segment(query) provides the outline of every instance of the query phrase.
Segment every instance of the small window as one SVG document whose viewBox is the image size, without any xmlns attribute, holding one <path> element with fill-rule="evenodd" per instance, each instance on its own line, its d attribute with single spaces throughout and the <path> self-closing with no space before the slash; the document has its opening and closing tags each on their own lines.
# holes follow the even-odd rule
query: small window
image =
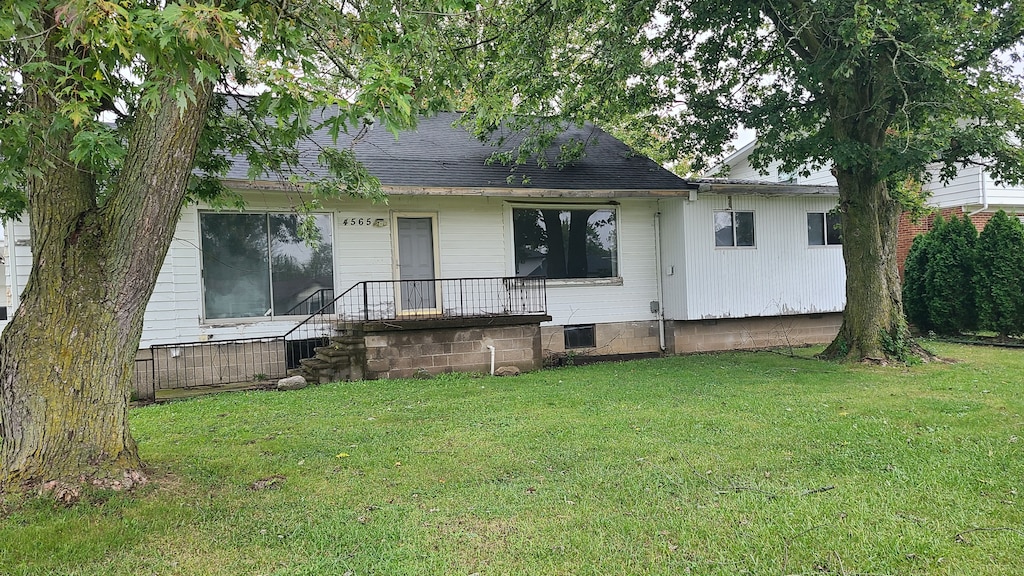
<svg viewBox="0 0 1024 576">
<path fill-rule="evenodd" d="M 595 327 L 592 323 L 587 325 L 576 325 L 564 326 L 564 345 L 566 349 L 583 348 L 591 348 L 596 346 L 595 333 Z"/>
<path fill-rule="evenodd" d="M 842 245 L 841 232 L 841 214 L 830 212 L 825 213 L 821 212 L 808 212 L 807 220 L 808 245 L 814 246 L 833 245 Z"/>
<path fill-rule="evenodd" d="M 754 213 L 750 211 L 714 211 L 714 222 L 715 245 L 719 247 L 754 247 Z"/>
</svg>

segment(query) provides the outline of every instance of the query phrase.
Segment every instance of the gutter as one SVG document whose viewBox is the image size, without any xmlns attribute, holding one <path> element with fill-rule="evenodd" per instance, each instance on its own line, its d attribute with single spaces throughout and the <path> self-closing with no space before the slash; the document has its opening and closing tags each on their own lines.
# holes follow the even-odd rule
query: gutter
<svg viewBox="0 0 1024 576">
<path fill-rule="evenodd" d="M 982 206 L 977 210 L 971 212 L 966 216 L 971 217 L 985 211 L 989 208 L 989 202 L 987 196 L 987 192 L 985 184 L 985 173 L 983 168 L 979 168 L 979 182 L 982 202 Z"/>
</svg>

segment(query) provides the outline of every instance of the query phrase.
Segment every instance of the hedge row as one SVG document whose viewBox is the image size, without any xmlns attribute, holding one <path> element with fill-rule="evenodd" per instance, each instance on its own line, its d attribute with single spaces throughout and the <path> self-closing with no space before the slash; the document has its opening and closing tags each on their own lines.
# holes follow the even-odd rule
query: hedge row
<svg viewBox="0 0 1024 576">
<path fill-rule="evenodd" d="M 1024 227 L 1019 220 L 999 211 L 990 220 L 980 235 L 967 216 L 946 221 L 939 217 L 930 231 L 915 238 L 904 266 L 903 300 L 908 320 L 921 331 L 947 335 L 953 335 L 980 329 L 996 332 L 1002 336 L 1024 335 Z"/>
</svg>

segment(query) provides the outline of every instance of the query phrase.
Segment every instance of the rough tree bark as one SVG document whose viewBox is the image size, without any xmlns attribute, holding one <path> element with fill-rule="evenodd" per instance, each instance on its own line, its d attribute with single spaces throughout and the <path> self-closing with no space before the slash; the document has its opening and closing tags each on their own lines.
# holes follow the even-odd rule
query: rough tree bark
<svg viewBox="0 0 1024 576">
<path fill-rule="evenodd" d="M 116 183 L 105 200 L 98 197 L 94 178 L 69 160 L 73 131 L 54 129 L 34 135 L 32 157 L 49 159 L 31 168 L 27 186 L 34 265 L 17 312 L 0 339 L 0 489 L 21 489 L 52 481 L 68 483 L 123 481 L 127 473 L 135 479 L 141 463 L 128 427 L 127 415 L 135 352 L 141 335 L 143 315 L 178 220 L 199 137 L 212 94 L 211 86 L 188 79 L 197 101 L 182 111 L 168 89 L 154 114 L 140 113 L 130 133 L 126 158 Z M 45 95 L 54 88 L 25 79 L 27 106 L 42 118 L 56 118 L 56 104 Z M 53 61 L 62 57 L 56 52 L 46 55 Z"/>
<path fill-rule="evenodd" d="M 836 170 L 843 218 L 843 251 L 846 273 L 846 305 L 841 328 L 836 338 L 822 355 L 827 358 L 856 360 L 867 359 L 881 362 L 894 356 L 894 348 L 903 345 L 907 337 L 902 305 L 901 285 L 896 258 L 897 226 L 902 209 L 898 200 L 892 198 L 885 183 L 872 175 L 856 174 L 849 171 Z"/>
</svg>

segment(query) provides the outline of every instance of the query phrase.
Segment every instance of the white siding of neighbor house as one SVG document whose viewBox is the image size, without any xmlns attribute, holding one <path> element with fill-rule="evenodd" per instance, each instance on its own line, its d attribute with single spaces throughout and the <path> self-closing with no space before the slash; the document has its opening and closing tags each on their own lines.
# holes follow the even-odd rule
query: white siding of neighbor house
<svg viewBox="0 0 1024 576">
<path fill-rule="evenodd" d="M 663 241 L 666 256 L 663 268 L 666 272 L 672 267 L 674 274 L 665 277 L 666 317 L 677 320 L 691 320 L 836 312 L 843 310 L 845 299 L 845 270 L 840 246 L 807 246 L 807 212 L 826 212 L 836 205 L 836 197 L 819 197 L 734 195 L 732 199 L 732 210 L 755 212 L 755 248 L 715 247 L 712 212 L 729 208 L 729 196 L 699 195 L 696 203 L 683 200 L 664 201 L 662 220 L 678 224 L 664 228 Z"/>
<path fill-rule="evenodd" d="M 752 167 L 749 161 L 749 156 L 753 149 L 747 149 L 736 155 L 727 159 L 726 163 L 729 167 L 728 173 L 724 177 L 734 180 L 749 180 L 769 182 L 789 181 L 788 175 L 781 173 L 781 161 L 773 161 L 763 170 L 758 170 Z M 792 183 L 802 185 L 825 186 L 833 186 L 837 184 L 835 178 L 832 174 L 830 165 L 818 167 L 814 167 L 810 165 L 804 165 L 793 175 L 795 179 Z M 806 170 L 810 172 L 806 176 L 801 173 Z M 718 176 L 713 170 L 710 176 Z"/>
<path fill-rule="evenodd" d="M 992 206 L 1002 207 L 1009 212 L 1014 212 L 1018 214 L 1024 213 L 1024 184 L 1014 185 L 1001 184 L 996 184 L 992 178 L 986 174 L 985 187 L 985 191 L 988 203 Z"/>
<path fill-rule="evenodd" d="M 953 179 L 944 182 L 939 177 L 937 168 L 929 170 L 933 178 L 923 186 L 931 193 L 926 203 L 937 208 L 962 207 L 969 209 L 982 206 L 986 201 L 993 210 L 1000 208 L 1015 212 L 1024 211 L 1024 185 L 1010 185 L 995 182 L 989 173 L 984 173 L 984 185 L 982 181 L 983 168 L 979 166 L 967 166 L 961 168 Z M 774 182 L 780 179 L 779 162 L 773 162 L 764 174 L 750 167 L 748 150 L 728 159 L 730 170 L 728 177 L 732 179 L 748 179 Z M 831 172 L 831 166 L 813 170 L 808 176 L 798 176 L 796 184 L 811 185 L 836 186 L 836 181 Z"/>
<path fill-rule="evenodd" d="M 941 208 L 972 205 L 980 202 L 981 194 L 981 168 L 977 166 L 971 166 L 960 169 L 954 178 L 946 182 L 940 180 L 937 168 L 930 170 L 931 180 L 925 183 L 924 187 L 930 194 L 927 203 L 932 206 Z"/>
</svg>

